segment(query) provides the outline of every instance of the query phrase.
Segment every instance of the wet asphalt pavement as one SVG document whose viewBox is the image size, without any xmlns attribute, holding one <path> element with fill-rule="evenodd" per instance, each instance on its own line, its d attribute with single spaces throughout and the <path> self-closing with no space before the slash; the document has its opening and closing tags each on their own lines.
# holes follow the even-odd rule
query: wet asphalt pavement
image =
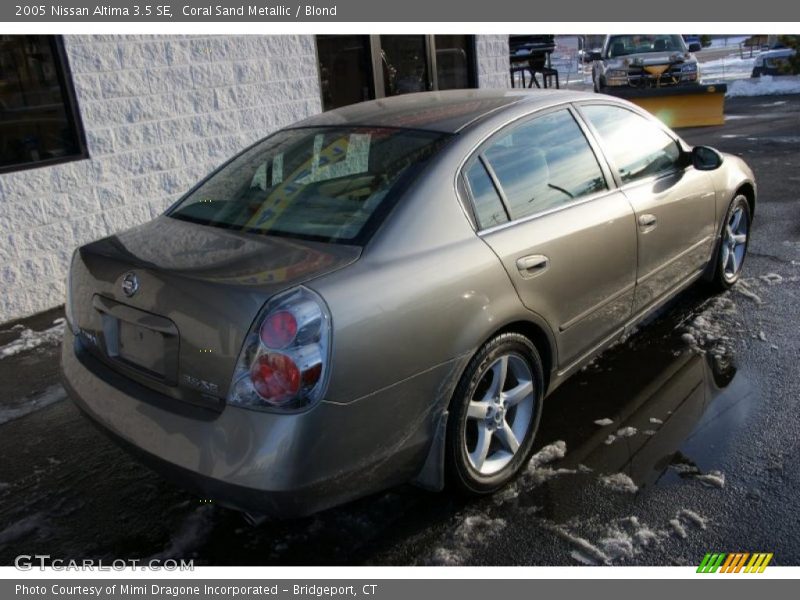
<svg viewBox="0 0 800 600">
<path fill-rule="evenodd" d="M 728 100 L 726 126 L 682 131 L 688 142 L 708 144 L 743 156 L 756 171 L 760 197 L 743 281 L 725 295 L 709 298 L 701 289 L 689 289 L 651 322 L 571 379 L 546 402 L 539 438 L 540 449 L 524 476 L 497 496 L 476 501 L 404 486 L 303 520 L 248 526 L 237 513 L 203 502 L 139 465 L 94 428 L 65 397 L 58 383 L 58 347 L 51 341 L 0 360 L 0 564 L 10 565 L 18 554 L 48 554 L 55 558 L 195 558 L 195 564 L 229 565 L 270 564 L 457 564 L 512 565 L 637 564 L 670 565 L 697 564 L 707 551 L 775 552 L 773 564 L 800 564 L 800 423 L 797 418 L 800 390 L 800 96 Z M 53 311 L 21 323 L 34 331 L 47 330 L 60 313 Z M 0 351 L 20 335 L 20 327 L 0 330 Z"/>
</svg>

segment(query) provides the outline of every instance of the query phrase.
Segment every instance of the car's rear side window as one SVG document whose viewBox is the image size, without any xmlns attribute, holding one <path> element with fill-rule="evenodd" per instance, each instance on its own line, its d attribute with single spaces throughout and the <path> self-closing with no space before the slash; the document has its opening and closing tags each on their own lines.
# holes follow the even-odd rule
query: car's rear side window
<svg viewBox="0 0 800 600">
<path fill-rule="evenodd" d="M 677 169 L 681 162 L 681 151 L 676 141 L 655 123 L 623 107 L 607 105 L 587 105 L 581 107 L 581 111 L 598 132 L 603 148 L 618 170 L 622 182 L 630 182 Z"/>
<path fill-rule="evenodd" d="M 218 170 L 168 212 L 169 216 L 202 224 L 260 233 L 339 243 L 362 243 L 387 213 L 404 181 L 436 152 L 448 136 L 437 132 L 373 127 L 316 127 L 281 131 L 249 149 Z"/>
<path fill-rule="evenodd" d="M 500 196 L 482 162 L 476 157 L 464 172 L 469 186 L 476 218 L 480 229 L 484 229 L 507 222 L 508 218 Z"/>
<path fill-rule="evenodd" d="M 607 185 L 596 156 L 579 126 L 568 110 L 564 109 L 539 116 L 511 128 L 493 140 L 482 150 L 482 156 L 497 177 L 513 220 L 562 206 L 593 193 L 607 189 Z"/>
</svg>

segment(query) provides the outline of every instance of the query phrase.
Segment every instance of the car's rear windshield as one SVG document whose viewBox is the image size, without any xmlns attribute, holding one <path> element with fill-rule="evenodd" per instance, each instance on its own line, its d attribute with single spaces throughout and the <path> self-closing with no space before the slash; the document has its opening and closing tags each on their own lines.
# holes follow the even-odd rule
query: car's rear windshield
<svg viewBox="0 0 800 600">
<path fill-rule="evenodd" d="M 366 127 L 320 127 L 283 130 L 255 145 L 223 166 L 167 212 L 168 216 L 202 224 L 259 233 L 336 243 L 361 244 L 383 219 L 404 185 L 440 147 L 448 136 L 437 132 L 403 129 Z"/>
</svg>

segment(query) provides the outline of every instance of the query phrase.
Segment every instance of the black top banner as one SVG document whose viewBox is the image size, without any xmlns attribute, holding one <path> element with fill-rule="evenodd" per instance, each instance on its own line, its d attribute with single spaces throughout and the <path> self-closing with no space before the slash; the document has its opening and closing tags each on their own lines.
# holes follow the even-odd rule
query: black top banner
<svg viewBox="0 0 800 600">
<path fill-rule="evenodd" d="M 0 21 L 7 22 L 183 22 L 292 22 L 518 22 L 527 30 L 532 22 L 690 22 L 741 23 L 744 29 L 751 30 L 754 22 L 779 22 L 785 25 L 800 21 L 800 3 L 795 0 L 728 0 L 722 1 L 672 0 L 649 2 L 642 0 L 621 0 L 554 2 L 510 0 L 463 0 L 459 2 L 422 0 L 319 0 L 313 3 L 284 1 L 208 0 L 163 0 L 159 3 L 142 0 L 109 0 L 105 1 L 67 0 L 46 2 L 39 0 L 13 2 L 0 4 Z"/>
</svg>

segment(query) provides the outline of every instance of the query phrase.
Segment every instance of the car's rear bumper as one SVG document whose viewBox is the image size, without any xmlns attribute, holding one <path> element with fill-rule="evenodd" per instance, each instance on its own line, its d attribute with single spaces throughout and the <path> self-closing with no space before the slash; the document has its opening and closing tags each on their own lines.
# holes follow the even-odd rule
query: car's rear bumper
<svg viewBox="0 0 800 600">
<path fill-rule="evenodd" d="M 62 350 L 62 366 L 65 388 L 82 411 L 104 430 L 148 464 L 183 486 L 228 507 L 278 517 L 303 516 L 412 479 L 422 467 L 434 432 L 436 413 L 432 396 L 442 374 L 438 368 L 347 405 L 322 402 L 308 412 L 297 414 L 278 414 L 226 406 L 220 413 L 172 399 L 126 378 L 85 352 L 68 329 Z"/>
</svg>

